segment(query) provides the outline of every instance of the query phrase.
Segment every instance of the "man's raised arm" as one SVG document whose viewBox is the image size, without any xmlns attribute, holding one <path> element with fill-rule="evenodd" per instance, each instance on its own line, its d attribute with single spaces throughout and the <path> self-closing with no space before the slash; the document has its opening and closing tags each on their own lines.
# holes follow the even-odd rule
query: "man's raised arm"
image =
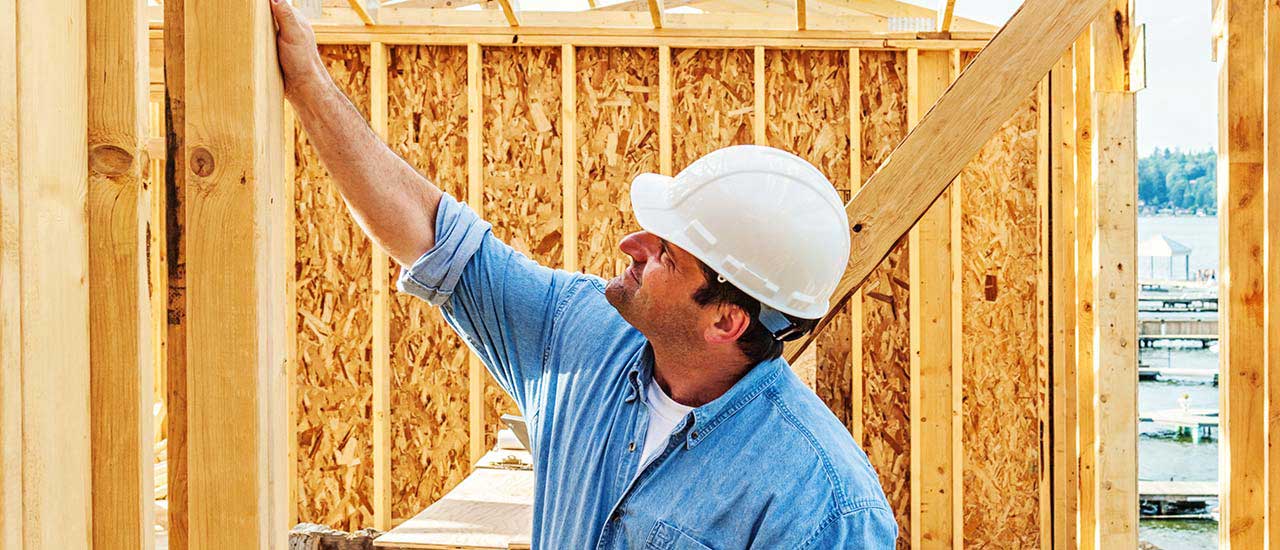
<svg viewBox="0 0 1280 550">
<path fill-rule="evenodd" d="M 272 11 L 278 27 L 277 39 L 280 65 L 284 81 L 284 92 L 324 165 L 332 175 L 338 189 L 358 223 L 371 238 L 402 266 L 410 265 L 433 246 L 435 239 L 435 219 L 442 191 L 418 173 L 380 140 L 348 98 L 336 87 L 321 60 L 310 24 L 284 0 L 271 0 Z"/>
</svg>

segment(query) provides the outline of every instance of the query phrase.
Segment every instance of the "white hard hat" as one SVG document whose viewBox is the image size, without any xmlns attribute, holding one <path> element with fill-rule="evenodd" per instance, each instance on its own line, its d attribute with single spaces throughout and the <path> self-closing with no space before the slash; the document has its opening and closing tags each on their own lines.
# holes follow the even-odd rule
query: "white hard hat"
<svg viewBox="0 0 1280 550">
<path fill-rule="evenodd" d="M 819 319 L 828 312 L 832 295 L 846 267 L 850 252 L 850 230 L 844 204 L 830 182 L 815 166 L 793 154 L 767 146 L 743 145 L 723 148 L 699 158 L 673 178 L 649 173 L 638 175 L 631 184 L 631 199 L 637 222 L 645 230 L 679 246 L 701 260 L 730 283 L 774 310 L 804 319 Z"/>
</svg>

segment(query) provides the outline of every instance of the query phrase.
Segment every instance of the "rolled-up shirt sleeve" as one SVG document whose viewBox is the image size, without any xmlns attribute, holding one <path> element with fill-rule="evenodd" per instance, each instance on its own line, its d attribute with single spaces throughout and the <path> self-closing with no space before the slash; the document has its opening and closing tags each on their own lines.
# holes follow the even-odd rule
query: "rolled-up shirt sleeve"
<svg viewBox="0 0 1280 550">
<path fill-rule="evenodd" d="M 488 370 L 524 411 L 538 379 L 545 370 L 545 354 L 558 304 L 576 276 L 539 265 L 492 235 L 491 225 L 478 217 L 475 212 L 446 194 L 442 198 L 436 216 L 436 237 L 434 246 L 400 274 L 397 284 L 398 289 L 441 307 L 446 320 L 480 358 Z"/>
</svg>

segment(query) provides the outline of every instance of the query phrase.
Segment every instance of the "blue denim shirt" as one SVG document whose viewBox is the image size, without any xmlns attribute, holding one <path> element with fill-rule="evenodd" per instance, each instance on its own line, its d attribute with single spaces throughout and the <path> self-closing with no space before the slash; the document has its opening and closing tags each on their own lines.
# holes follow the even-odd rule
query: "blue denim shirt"
<svg viewBox="0 0 1280 550">
<path fill-rule="evenodd" d="M 846 429 L 780 358 L 757 365 L 725 394 L 688 414 L 671 435 L 667 446 L 636 476 L 648 422 L 644 388 L 652 378 L 652 354 L 644 336 L 625 321 L 606 300 L 601 278 L 544 268 L 498 240 L 472 210 L 445 195 L 437 212 L 436 245 L 399 276 L 398 288 L 442 307 L 446 318 L 520 407 L 528 423 L 536 481 L 532 547 L 547 549 L 694 549 L 765 548 L 769 549 L 894 548 L 897 527 L 875 472 Z"/>
</svg>

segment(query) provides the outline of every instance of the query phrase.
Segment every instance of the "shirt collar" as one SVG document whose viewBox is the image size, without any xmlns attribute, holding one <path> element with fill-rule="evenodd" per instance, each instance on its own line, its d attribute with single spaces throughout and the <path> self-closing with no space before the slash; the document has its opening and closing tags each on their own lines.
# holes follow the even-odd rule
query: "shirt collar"
<svg viewBox="0 0 1280 550">
<path fill-rule="evenodd" d="M 713 401 L 695 409 L 691 413 L 693 419 L 692 426 L 686 421 L 680 429 L 685 431 L 686 447 L 690 449 L 696 446 L 721 424 L 730 418 L 775 383 L 783 371 L 789 368 L 784 359 L 776 358 L 756 365 L 741 379 L 725 393 Z M 629 403 L 639 399 L 644 400 L 644 389 L 653 379 L 653 356 L 651 346 L 647 344 L 628 372 L 628 391 L 625 400 Z"/>
</svg>

